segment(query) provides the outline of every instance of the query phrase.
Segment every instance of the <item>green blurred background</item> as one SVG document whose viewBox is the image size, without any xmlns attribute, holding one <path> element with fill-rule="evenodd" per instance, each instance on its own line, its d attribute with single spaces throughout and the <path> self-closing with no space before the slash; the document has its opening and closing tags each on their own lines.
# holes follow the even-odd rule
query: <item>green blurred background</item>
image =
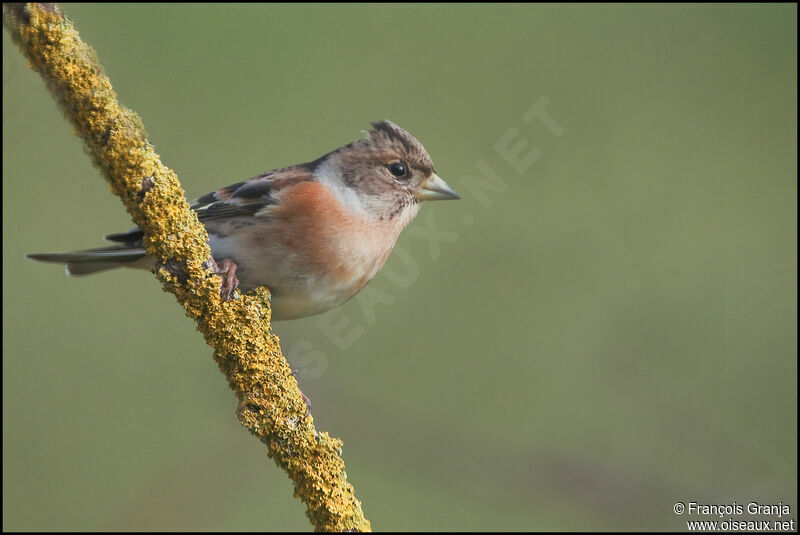
<svg viewBox="0 0 800 535">
<path fill-rule="evenodd" d="M 797 504 L 797 6 L 412 6 L 110 6 L 73 4 L 64 8 L 105 66 L 122 102 L 140 114 L 163 161 L 177 171 L 190 198 L 276 167 L 307 161 L 359 137 L 370 121 L 390 118 L 416 135 L 428 147 L 440 175 L 464 195 L 460 202 L 426 204 L 365 296 L 323 316 L 274 325 L 312 403 L 317 427 L 343 439 L 347 473 L 375 530 L 597 530 L 686 529 L 673 503 L 786 503 Z M 130 228 L 130 219 L 99 176 L 47 91 L 3 32 L 3 525 L 4 529 L 139 530 L 309 530 L 302 503 L 292 497 L 292 484 L 234 417 L 235 399 L 194 325 L 152 276 L 135 270 L 67 280 L 61 268 L 25 261 L 24 253 L 97 247 L 103 234 Z M 530 160 L 516 165 L 494 146 L 502 137 Z M 552 121 L 522 117 L 538 103 Z M 495 182 L 475 183 L 488 166 Z"/>
</svg>

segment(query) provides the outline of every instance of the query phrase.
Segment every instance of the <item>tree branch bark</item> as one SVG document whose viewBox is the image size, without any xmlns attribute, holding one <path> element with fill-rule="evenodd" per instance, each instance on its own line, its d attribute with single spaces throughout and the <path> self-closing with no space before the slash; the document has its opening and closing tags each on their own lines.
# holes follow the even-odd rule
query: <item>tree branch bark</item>
<svg viewBox="0 0 800 535">
<path fill-rule="evenodd" d="M 206 230 L 189 206 L 175 172 L 163 165 L 148 140 L 139 116 L 121 105 L 93 49 L 81 40 L 71 21 L 53 4 L 4 4 L 4 24 L 34 70 L 38 71 L 84 142 L 92 159 L 126 207 L 134 222 L 145 232 L 146 251 L 160 261 L 156 273 L 166 291 L 173 293 L 214 350 L 214 357 L 239 399 L 237 415 L 242 424 L 268 446 L 268 454 L 289 476 L 295 484 L 295 493 L 307 506 L 307 515 L 317 531 L 366 531 L 371 529 L 351 486 L 347 481 L 341 454 L 342 442 L 324 432 L 318 433 L 270 324 L 269 292 L 264 288 L 226 303 L 220 301 L 220 280 L 203 265 L 211 255 Z"/>
</svg>

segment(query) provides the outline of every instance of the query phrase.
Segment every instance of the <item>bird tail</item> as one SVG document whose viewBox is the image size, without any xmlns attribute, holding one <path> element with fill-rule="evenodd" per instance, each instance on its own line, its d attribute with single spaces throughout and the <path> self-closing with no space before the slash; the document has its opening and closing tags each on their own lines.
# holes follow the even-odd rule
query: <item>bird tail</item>
<svg viewBox="0 0 800 535">
<path fill-rule="evenodd" d="M 153 262 L 148 262 L 144 249 L 124 249 L 117 247 L 109 247 L 64 253 L 42 253 L 26 255 L 31 259 L 44 262 L 66 264 L 67 275 L 76 276 L 86 275 L 121 267 L 132 267 L 149 268 Z"/>
<path fill-rule="evenodd" d="M 121 267 L 133 267 L 147 269 L 152 268 L 152 261 L 147 255 L 141 243 L 141 231 L 135 228 L 133 232 L 108 235 L 106 239 L 123 243 L 119 245 L 64 253 L 39 253 L 26 255 L 29 259 L 50 263 L 66 264 L 67 274 L 73 276 L 81 276 Z"/>
</svg>

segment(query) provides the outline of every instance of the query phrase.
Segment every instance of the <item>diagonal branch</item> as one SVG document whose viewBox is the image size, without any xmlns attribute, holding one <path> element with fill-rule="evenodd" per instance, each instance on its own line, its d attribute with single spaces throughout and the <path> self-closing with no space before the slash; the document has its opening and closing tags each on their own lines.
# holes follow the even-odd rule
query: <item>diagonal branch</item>
<svg viewBox="0 0 800 535">
<path fill-rule="evenodd" d="M 295 493 L 307 506 L 307 514 L 317 531 L 370 530 L 352 486 L 347 482 L 341 453 L 342 441 L 317 432 L 294 378 L 270 326 L 269 292 L 263 288 L 226 304 L 219 300 L 220 281 L 203 265 L 210 256 L 205 229 L 189 206 L 175 172 L 163 165 L 146 136 L 141 120 L 134 112 L 120 105 L 94 50 L 81 40 L 71 21 L 53 4 L 4 4 L 4 24 L 34 70 L 39 72 L 87 147 L 90 156 L 124 204 L 135 223 L 145 232 L 147 253 L 160 260 L 156 275 L 162 281 L 164 290 L 173 293 L 214 350 L 214 357 L 239 399 L 237 414 L 242 424 L 268 446 L 268 454 L 294 481 Z"/>
</svg>

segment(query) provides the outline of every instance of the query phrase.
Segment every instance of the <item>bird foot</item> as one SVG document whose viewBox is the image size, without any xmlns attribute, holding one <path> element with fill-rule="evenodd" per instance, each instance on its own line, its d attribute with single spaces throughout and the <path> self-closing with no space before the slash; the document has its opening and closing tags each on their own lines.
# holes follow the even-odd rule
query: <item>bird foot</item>
<svg viewBox="0 0 800 535">
<path fill-rule="evenodd" d="M 221 289 L 220 296 L 223 301 L 229 301 L 233 293 L 239 285 L 239 281 L 235 274 L 239 266 L 232 260 L 227 258 L 222 261 L 222 268 L 220 268 L 214 259 L 210 258 L 208 262 L 208 267 L 216 274 L 221 275 Z"/>
</svg>

